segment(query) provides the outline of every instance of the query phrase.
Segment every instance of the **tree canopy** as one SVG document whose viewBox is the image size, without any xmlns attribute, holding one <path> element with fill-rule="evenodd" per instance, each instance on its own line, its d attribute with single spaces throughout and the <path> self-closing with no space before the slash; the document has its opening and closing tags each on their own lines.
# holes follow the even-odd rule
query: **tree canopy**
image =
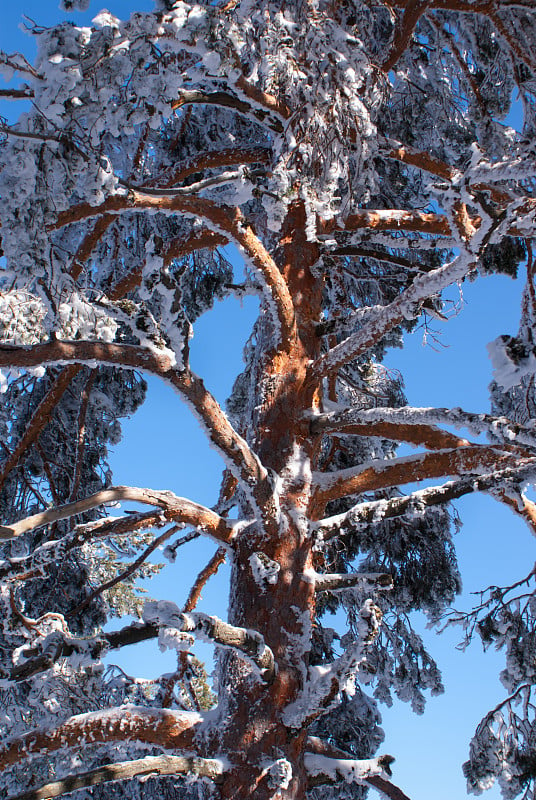
<svg viewBox="0 0 536 800">
<path fill-rule="evenodd" d="M 392 755 L 381 752 L 380 705 L 395 695 L 422 711 L 426 692 L 442 692 L 441 672 L 411 624 L 411 611 L 423 611 L 433 623 L 441 621 L 462 586 L 452 535 L 457 520 L 451 502 L 480 491 L 507 505 L 536 533 L 536 506 L 527 494 L 536 477 L 535 318 L 536 26 L 533 0 L 292 0 L 231 0 L 193 4 L 158 0 L 154 12 L 136 12 L 123 21 L 102 10 L 89 26 L 32 27 L 39 51 L 33 64 L 20 54 L 0 52 L 0 71 L 18 86 L 1 90 L 0 97 L 31 103 L 16 123 L 0 124 L 0 388 L 1 630 L 0 643 L 0 784 L 10 800 L 42 800 L 74 793 L 99 800 L 203 797 L 267 800 L 362 798 L 368 790 L 402 800 L 407 797 L 391 778 Z M 490 409 L 418 408 L 407 405 L 402 379 L 381 362 L 422 319 L 445 318 L 443 290 L 497 272 L 513 276 L 526 263 L 519 332 L 500 336 L 490 348 L 494 371 Z M 513 585 L 485 587 L 478 607 L 449 621 L 505 652 L 504 699 L 478 723 L 464 770 L 470 790 L 478 793 L 498 781 L 505 797 L 535 797 L 536 729 L 534 714 L 535 570 L 528 569 Z M 121 421 L 144 403 L 147 374 L 165 381 L 189 407 L 224 464 L 219 500 L 212 509 L 163 487 L 116 486 L 108 465 L 108 449 L 121 439 Z M 189 351 L 197 320 L 226 295 L 258 297 L 259 313 L 244 352 L 244 366 L 223 409 L 190 366 Z M 198 535 L 214 541 L 215 553 L 193 583 L 187 602 L 140 600 L 134 581 L 158 570 L 150 555 L 162 547 L 170 562 Z M 115 651 L 149 639 L 177 653 L 176 672 L 145 681 L 108 666 Z M 227 558 L 231 567 L 227 619 L 195 610 L 204 584 Z M 191 652 L 196 638 L 215 645 L 218 677 L 212 693 L 203 666 Z M 524 106 L 521 133 L 504 123 L 515 94 Z M 227 246 L 239 250 L 244 268 L 238 278 Z M 110 514 L 117 503 L 137 503 L 146 509 Z M 88 0 L 62 0 L 63 10 L 86 9 Z M 328 625 L 336 609 L 345 629 Z"/>
</svg>

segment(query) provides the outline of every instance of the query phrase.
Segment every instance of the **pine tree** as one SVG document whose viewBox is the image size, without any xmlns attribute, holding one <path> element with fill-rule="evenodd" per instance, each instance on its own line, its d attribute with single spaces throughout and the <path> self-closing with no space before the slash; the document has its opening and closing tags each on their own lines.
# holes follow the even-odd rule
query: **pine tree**
<svg viewBox="0 0 536 800">
<path fill-rule="evenodd" d="M 377 751 L 382 739 L 379 704 L 395 693 L 421 712 L 427 691 L 442 692 L 440 671 L 407 619 L 416 610 L 438 622 L 461 587 L 452 534 L 456 519 L 450 502 L 466 494 L 486 491 L 536 528 L 536 506 L 523 492 L 535 477 L 533 318 L 536 312 L 532 242 L 536 224 L 534 134 L 536 25 L 532 0 L 399 0 L 394 4 L 348 0 L 242 1 L 190 4 L 161 1 L 154 13 L 135 13 L 125 22 L 103 10 L 88 27 L 35 28 L 37 60 L 0 53 L 2 71 L 22 81 L 1 96 L 32 101 L 32 110 L 0 130 L 0 234 L 5 263 L 0 276 L 0 414 L 1 598 L 4 622 L 0 645 L 2 721 L 1 782 L 10 800 L 37 800 L 87 790 L 96 798 L 254 797 L 258 800 L 361 797 L 371 787 L 396 800 L 406 797 L 390 779 L 392 756 Z M 528 261 L 520 331 L 495 342 L 491 414 L 407 406 L 401 380 L 381 366 L 385 353 L 422 319 L 444 316 L 443 289 L 496 272 L 514 275 Z M 536 768 L 533 570 L 512 586 L 490 587 L 472 612 L 449 620 L 506 650 L 505 698 L 478 726 L 464 770 L 473 791 L 500 781 L 505 797 L 533 797 Z M 163 489 L 113 486 L 106 449 L 120 438 L 120 421 L 144 402 L 144 373 L 168 382 L 191 408 L 225 465 L 219 501 L 212 509 Z M 224 411 L 189 365 L 189 344 L 197 320 L 221 297 L 257 295 L 260 312 L 244 352 L 245 365 Z M 147 559 L 166 541 L 170 557 L 194 535 L 208 536 L 219 548 L 195 582 L 186 604 L 140 599 L 134 581 L 159 569 Z M 177 651 L 177 672 L 139 682 L 103 665 L 105 655 L 149 638 Z M 227 557 L 232 567 L 228 620 L 195 611 L 201 588 Z M 202 667 L 190 651 L 197 637 L 214 643 L 217 653 L 216 708 Z M 504 123 L 515 91 L 524 105 L 521 134 Z M 109 517 L 105 506 L 122 501 L 144 503 L 150 510 Z M 327 612 L 342 609 L 347 619 L 345 632 L 327 627 Z M 238 247 L 244 262 L 243 279 L 234 276 L 228 246 Z M 140 620 L 109 631 L 107 620 L 138 612 Z M 87 8 L 86 0 L 63 0 L 65 11 Z M 400 443 L 420 448 L 415 455 L 397 455 Z"/>
</svg>

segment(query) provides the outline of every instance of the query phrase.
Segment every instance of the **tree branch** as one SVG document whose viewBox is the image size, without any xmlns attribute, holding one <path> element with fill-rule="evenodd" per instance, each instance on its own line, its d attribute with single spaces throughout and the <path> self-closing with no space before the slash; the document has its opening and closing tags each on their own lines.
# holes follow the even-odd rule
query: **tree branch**
<svg viewBox="0 0 536 800">
<path fill-rule="evenodd" d="M 309 752 L 327 756 L 336 759 L 342 758 L 349 759 L 353 758 L 352 754 L 338 748 L 316 737 L 308 737 L 306 747 Z M 383 777 L 371 775 L 364 780 L 379 791 L 383 793 L 392 800 L 411 800 L 399 788 Z M 386 766 L 386 770 L 390 775 L 390 765 L 393 761 L 389 761 Z M 393 758 L 388 756 L 386 758 Z"/>
<path fill-rule="evenodd" d="M 423 446 L 429 449 L 439 449 L 463 447 L 470 444 L 468 440 L 460 437 L 431 425 L 384 421 L 380 420 L 376 421 L 358 423 L 352 422 L 345 423 L 332 421 L 322 417 L 313 417 L 311 425 L 312 433 L 342 433 L 362 436 L 379 437 L 398 442 L 405 442 Z"/>
<path fill-rule="evenodd" d="M 156 506 L 162 508 L 167 519 L 190 524 L 222 542 L 229 543 L 234 535 L 233 525 L 212 510 L 184 498 L 179 497 L 168 491 L 158 491 L 134 487 L 119 486 L 102 490 L 82 500 L 72 502 L 60 507 L 43 511 L 7 526 L 0 526 L 0 539 L 11 539 L 36 528 L 89 511 L 105 503 L 127 500 Z"/>
<path fill-rule="evenodd" d="M 20 458 L 33 443 L 37 440 L 49 421 L 54 410 L 71 382 L 82 369 L 81 365 L 73 364 L 62 369 L 35 410 L 21 438 L 14 449 L 1 466 L 0 477 L 0 490 L 2 489 L 10 473 L 19 462 Z"/>
<path fill-rule="evenodd" d="M 274 119 L 271 115 L 270 111 L 256 108 L 249 103 L 239 98 L 235 95 L 229 92 L 220 91 L 210 92 L 206 92 L 199 90 L 181 90 L 178 99 L 171 104 L 171 108 L 175 110 L 186 105 L 195 104 L 203 104 L 214 105 L 226 108 L 230 108 L 245 116 L 252 117 L 262 124 L 266 125 L 272 130 L 278 133 L 283 133 L 283 125 L 279 119 Z"/>
<path fill-rule="evenodd" d="M 449 450 L 441 450 L 385 461 L 374 462 L 368 467 L 358 467 L 331 473 L 314 473 L 314 477 L 319 489 L 316 495 L 317 501 L 322 504 L 342 497 L 449 475 L 458 475 L 469 472 L 481 472 L 484 467 L 498 468 L 510 466 L 518 460 L 510 454 L 504 454 L 495 447 L 488 445 L 473 445 Z"/>
<path fill-rule="evenodd" d="M 86 745 L 105 744 L 122 741 L 154 746 L 166 749 L 191 751 L 195 750 L 194 741 L 197 726 L 203 721 L 199 713 L 150 708 L 141 706 L 126 705 L 73 716 L 55 728 L 35 729 L 19 737 L 10 739 L 0 747 L 0 770 L 19 764 L 34 755 L 48 754 L 62 749 L 82 748 Z"/>
<path fill-rule="evenodd" d="M 215 760 L 205 759 L 193 756 L 179 756 L 164 755 L 160 756 L 149 756 L 139 759 L 105 765 L 82 773 L 66 776 L 56 781 L 44 785 L 38 788 L 28 790 L 16 795 L 12 795 L 6 800 L 46 800 L 67 794 L 79 789 L 120 780 L 128 780 L 138 777 L 144 778 L 169 775 L 192 774 L 198 777 L 208 778 L 217 784 L 223 780 L 224 766 L 222 760 Z"/>
<path fill-rule="evenodd" d="M 207 639 L 212 643 L 235 650 L 253 664 L 260 672 L 261 678 L 268 683 L 273 680 L 276 670 L 273 652 L 266 644 L 262 635 L 256 631 L 231 625 L 216 617 L 199 612 L 184 613 L 171 603 L 166 602 L 163 609 L 161 603 L 154 601 L 149 601 L 145 606 L 143 615 L 145 621 L 163 628 L 172 628 L 182 632 L 189 632 L 198 637 Z"/>
<path fill-rule="evenodd" d="M 272 495 L 272 490 L 267 479 L 267 472 L 246 442 L 234 429 L 214 397 L 208 392 L 200 378 L 190 371 L 176 369 L 174 361 L 166 351 L 157 351 L 133 345 L 111 344 L 95 341 L 66 341 L 52 340 L 45 343 L 29 346 L 0 345 L 0 367 L 33 367 L 50 363 L 75 362 L 94 365 L 95 361 L 107 364 L 146 371 L 165 379 L 192 404 L 210 439 L 222 454 L 226 462 L 231 462 L 233 470 L 247 492 L 255 496 L 258 503 L 268 502 Z"/>
<path fill-rule="evenodd" d="M 239 208 L 233 208 L 217 204 L 210 200 L 194 196 L 174 196 L 156 197 L 133 189 L 128 196 L 120 195 L 111 195 L 99 206 L 92 206 L 86 203 L 75 206 L 59 214 L 56 223 L 51 226 L 52 231 L 73 223 L 103 215 L 152 209 L 166 213 L 181 212 L 187 215 L 207 220 L 222 234 L 232 239 L 242 250 L 252 265 L 261 275 L 270 293 L 273 305 L 272 312 L 281 332 L 281 342 L 283 349 L 287 349 L 296 336 L 293 302 L 287 285 L 281 273 L 266 249 L 242 215 Z"/>
<path fill-rule="evenodd" d="M 408 406 L 397 408 L 381 407 L 360 410 L 352 408 L 311 417 L 311 427 L 314 433 L 333 430 L 342 431 L 355 424 L 364 425 L 388 424 L 401 427 L 410 426 L 418 429 L 422 426 L 426 428 L 431 427 L 435 423 L 466 429 L 476 437 L 485 432 L 494 444 L 498 439 L 509 445 L 515 443 L 536 450 L 536 435 L 532 429 L 512 421 L 505 417 L 497 417 L 487 414 L 478 414 L 458 408 L 416 408 Z M 466 440 L 460 439 L 460 444 Z"/>
<path fill-rule="evenodd" d="M 65 614 L 68 618 L 74 616 L 88 606 L 93 600 L 104 592 L 112 588 L 126 579 L 136 572 L 152 553 L 166 541 L 178 530 L 177 525 L 172 527 L 154 539 L 154 541 L 146 548 L 134 562 L 124 570 L 111 579 L 102 584 L 95 589 L 80 603 Z M 225 548 L 221 548 L 225 553 Z"/>
<path fill-rule="evenodd" d="M 374 589 L 382 589 L 386 590 L 393 588 L 393 579 L 390 574 L 382 573 L 326 573 L 322 574 L 316 573 L 314 579 L 315 592 L 330 591 L 337 591 L 355 587 Z"/>
<path fill-rule="evenodd" d="M 422 15 L 426 10 L 428 6 L 428 0 L 408 0 L 402 15 L 396 22 L 395 29 L 390 53 L 381 66 L 382 70 L 387 73 L 394 67 L 410 43 L 411 38 L 419 20 Z"/>
<path fill-rule="evenodd" d="M 364 228 L 376 231 L 397 230 L 404 230 L 432 235 L 450 236 L 452 232 L 448 219 L 445 215 L 394 209 L 366 210 L 350 215 L 341 223 L 336 218 L 329 220 L 318 220 L 318 235 L 328 235 L 338 230 L 351 231 Z"/>
<path fill-rule="evenodd" d="M 75 526 L 74 530 L 59 540 L 48 541 L 43 544 L 27 556 L 12 558 L 0 562 L 0 580 L 28 577 L 42 573 L 43 569 L 47 564 L 61 562 L 66 554 L 72 550 L 83 546 L 88 540 L 119 535 L 125 535 L 137 530 L 144 530 L 165 525 L 168 521 L 161 511 L 155 512 L 151 511 L 138 514 L 130 514 L 117 518 L 104 518 L 88 523 Z"/>
<path fill-rule="evenodd" d="M 536 474 L 536 457 L 517 467 L 502 469 L 481 475 L 471 476 L 414 492 L 405 496 L 368 502 L 358 503 L 346 512 L 311 523 L 314 530 L 326 540 L 353 532 L 384 519 L 394 518 L 407 513 L 423 513 L 427 507 L 446 503 L 463 496 L 478 491 L 489 491 L 498 485 L 516 484 L 523 481 L 533 479 Z"/>
</svg>

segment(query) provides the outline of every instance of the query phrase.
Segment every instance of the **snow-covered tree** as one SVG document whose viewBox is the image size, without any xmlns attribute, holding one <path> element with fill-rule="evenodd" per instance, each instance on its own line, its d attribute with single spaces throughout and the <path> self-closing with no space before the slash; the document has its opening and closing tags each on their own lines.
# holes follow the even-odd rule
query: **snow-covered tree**
<svg viewBox="0 0 536 800">
<path fill-rule="evenodd" d="M 33 66 L 19 54 L 0 53 L 2 74 L 21 79 L 1 97 L 32 102 L 31 110 L 0 129 L 1 341 L 0 586 L 3 626 L 0 642 L 1 786 L 11 800 L 40 800 L 76 792 L 97 798 L 199 797 L 206 793 L 238 799 L 360 798 L 370 786 L 396 800 L 406 797 L 390 780 L 392 756 L 376 752 L 382 741 L 378 703 L 396 695 L 422 711 L 426 690 L 442 691 L 440 672 L 408 620 L 415 609 L 438 621 L 461 587 L 451 532 L 456 517 L 448 503 L 466 494 L 486 491 L 536 528 L 536 507 L 524 492 L 536 479 L 534 318 L 536 309 L 532 239 L 536 233 L 536 23 L 533 0 L 292 0 L 228 0 L 195 4 L 160 0 L 154 13 L 135 13 L 125 22 L 103 10 L 89 27 L 34 28 L 39 53 Z M 383 356 L 422 318 L 444 316 L 443 289 L 496 272 L 514 274 L 525 259 L 528 273 L 519 332 L 495 341 L 491 415 L 454 409 L 408 407 L 400 380 L 382 366 Z M 536 604 L 533 571 L 513 586 L 489 588 L 474 612 L 450 619 L 507 651 L 506 698 L 478 725 L 465 769 L 470 787 L 477 792 L 499 779 L 506 797 L 535 795 L 536 749 L 534 641 Z M 188 404 L 225 464 L 219 501 L 212 509 L 161 488 L 113 486 L 106 449 L 120 437 L 120 421 L 144 402 L 144 373 L 165 380 Z M 257 295 L 260 311 L 244 353 L 245 365 L 224 411 L 189 365 L 189 343 L 198 317 L 230 293 Z M 218 550 L 195 581 L 184 608 L 170 600 L 141 602 L 134 580 L 159 568 L 147 559 L 166 542 L 170 557 L 195 534 L 211 538 Z M 148 638 L 177 651 L 177 671 L 150 681 L 136 680 L 103 665 L 103 657 Z M 228 620 L 195 611 L 202 586 L 227 557 L 231 565 Z M 217 652 L 216 705 L 201 666 L 190 651 L 196 638 L 214 643 Z M 515 91 L 524 105 L 522 134 L 504 124 Z M 109 517 L 105 505 L 125 501 L 145 504 L 149 510 Z M 346 631 L 326 627 L 327 611 L 346 611 Z M 236 279 L 227 246 L 240 250 L 245 276 Z M 104 628 L 105 621 L 134 613 L 140 621 Z M 86 9 L 88 0 L 63 0 L 65 10 Z M 396 455 L 401 442 L 418 448 L 416 454 Z"/>
</svg>

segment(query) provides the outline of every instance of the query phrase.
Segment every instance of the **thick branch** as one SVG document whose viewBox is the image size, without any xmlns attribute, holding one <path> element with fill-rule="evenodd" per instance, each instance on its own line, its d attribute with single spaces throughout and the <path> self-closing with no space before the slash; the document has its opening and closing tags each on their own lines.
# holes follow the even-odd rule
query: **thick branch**
<svg viewBox="0 0 536 800">
<path fill-rule="evenodd" d="M 195 196 L 173 196 L 157 197 L 133 190 L 128 196 L 120 195 L 109 196 L 100 206 L 81 204 L 59 214 L 57 221 L 51 228 L 58 229 L 66 225 L 105 214 L 115 214 L 132 211 L 152 209 L 166 213 L 180 212 L 193 217 L 207 220 L 221 233 L 228 236 L 240 247 L 253 266 L 260 272 L 269 291 L 275 308 L 274 315 L 280 327 L 283 348 L 287 348 L 295 335 L 295 324 L 293 304 L 286 282 L 270 255 L 242 215 L 239 209 L 216 204 L 212 201 Z"/>
<path fill-rule="evenodd" d="M 0 748 L 0 769 L 4 770 L 20 763 L 34 755 L 54 752 L 61 749 L 82 748 L 86 745 L 107 744 L 118 741 L 129 742 L 155 746 L 167 749 L 188 751 L 193 749 L 196 728 L 203 719 L 198 713 L 144 707 L 140 706 L 125 705 L 118 707 L 74 716 L 55 728 L 35 729 L 24 735 L 7 741 Z"/>
<path fill-rule="evenodd" d="M 478 476 L 471 476 L 414 492 L 405 496 L 368 502 L 358 503 L 346 512 L 312 523 L 313 527 L 325 540 L 344 535 L 385 519 L 394 518 L 409 513 L 423 513 L 427 507 L 446 503 L 463 496 L 478 491 L 489 491 L 500 485 L 517 484 L 524 481 L 533 479 L 536 474 L 536 459 L 529 459 L 521 466 L 498 470 Z"/>
<path fill-rule="evenodd" d="M 80 514 L 107 503 L 127 500 L 156 506 L 163 509 L 168 519 L 193 525 L 217 539 L 228 543 L 233 535 L 233 527 L 229 522 L 211 510 L 184 498 L 179 497 L 168 491 L 157 491 L 134 487 L 119 486 L 100 491 L 85 499 L 72 502 L 60 507 L 43 511 L 7 526 L 0 526 L 0 539 L 11 539 L 33 529 Z"/>
<path fill-rule="evenodd" d="M 330 591 L 337 591 L 355 587 L 379 589 L 391 589 L 393 585 L 393 579 L 391 575 L 386 573 L 328 573 L 322 574 L 316 573 L 314 577 L 315 592 Z"/>
<path fill-rule="evenodd" d="M 94 364 L 95 361 L 149 372 L 167 380 L 192 404 L 210 439 L 223 455 L 226 461 L 233 465 L 236 477 L 240 478 L 246 491 L 255 492 L 258 502 L 267 502 L 271 495 L 271 489 L 267 481 L 267 472 L 246 442 L 234 429 L 219 405 L 205 387 L 201 379 L 188 370 L 179 371 L 175 366 L 174 361 L 166 351 L 161 352 L 133 345 L 121 345 L 90 341 L 66 341 L 52 340 L 45 343 L 26 347 L 22 346 L 0 345 L 0 367 L 31 367 L 60 362 L 73 362 Z"/>
<path fill-rule="evenodd" d="M 383 210 L 366 210 L 350 215 L 341 224 L 337 219 L 325 220 L 320 220 L 318 224 L 318 234 L 323 235 L 330 234 L 338 230 L 351 231 L 361 229 L 368 229 L 376 231 L 399 230 L 404 230 L 432 235 L 450 236 L 452 232 L 448 219 L 445 215 L 394 209 L 387 209 Z"/>
<path fill-rule="evenodd" d="M 154 179 L 150 185 L 159 185 L 169 187 L 183 180 L 189 176 L 205 169 L 222 167 L 239 164 L 269 163 L 273 154 L 268 148 L 258 147 L 232 147 L 198 154 L 188 161 L 184 162 L 175 168 L 172 174 L 167 176 L 163 179 Z"/>
<path fill-rule="evenodd" d="M 173 608 L 171 603 L 166 603 L 162 616 L 159 602 L 150 601 L 145 605 L 144 618 L 147 622 L 161 626 L 173 628 L 182 632 L 190 632 L 199 637 L 208 639 L 211 643 L 230 648 L 247 658 L 260 672 L 262 679 L 267 682 L 271 682 L 275 674 L 275 663 L 272 651 L 265 643 L 263 636 L 255 631 L 231 625 L 216 617 L 199 612 L 182 613 L 177 607 Z"/>
<path fill-rule="evenodd" d="M 428 0 L 408 0 L 401 18 L 399 18 L 395 27 L 394 35 L 390 53 L 382 65 L 382 70 L 387 73 L 395 66 L 397 62 L 409 45 L 413 33 L 420 18 L 428 6 Z"/>
<path fill-rule="evenodd" d="M 336 759 L 351 759 L 352 755 L 316 737 L 308 737 L 306 745 L 308 751 L 312 753 L 323 755 Z M 370 776 L 364 780 L 379 791 L 383 793 L 392 800 L 411 800 L 399 788 L 384 778 L 379 776 Z M 389 760 L 386 771 L 391 769 L 389 764 L 393 762 Z"/>
<path fill-rule="evenodd" d="M 16 682 L 24 681 L 49 669 L 62 658 L 67 658 L 74 654 L 84 657 L 91 657 L 94 661 L 110 651 L 159 637 L 159 627 L 151 623 L 142 624 L 138 623 L 133 623 L 117 631 L 103 633 L 93 638 L 83 638 L 69 637 L 57 631 L 47 637 L 38 648 L 26 648 L 21 652 L 26 660 L 15 665 L 8 673 L 9 679 Z"/>
<path fill-rule="evenodd" d="M 253 106 L 249 103 L 228 92 L 220 91 L 210 92 L 206 92 L 199 90 L 182 90 L 177 100 L 172 103 L 172 109 L 175 110 L 184 106 L 192 104 L 197 104 L 214 105 L 226 108 L 231 108 L 241 114 L 254 118 L 260 122 L 267 125 L 270 129 L 280 133 L 283 131 L 283 126 L 279 119 L 274 119 L 270 112 Z"/>
<path fill-rule="evenodd" d="M 437 158 L 425 151 L 421 151 L 393 140 L 386 140 L 384 144 L 385 154 L 387 157 L 418 168 L 422 170 L 430 173 L 450 182 L 459 176 L 459 172 L 445 162 Z M 415 2 L 415 6 L 426 7 L 426 3 Z"/>
<path fill-rule="evenodd" d="M 338 423 L 324 417 L 315 417 L 312 421 L 312 433 L 323 432 L 327 434 L 332 432 L 373 437 L 379 437 L 398 442 L 405 442 L 423 446 L 429 449 L 441 449 L 467 446 L 469 443 L 467 439 L 461 438 L 453 434 L 430 425 L 405 423 L 404 422 L 376 421 L 357 423 L 358 422 Z"/>
<path fill-rule="evenodd" d="M 316 473 L 315 478 L 319 486 L 317 497 L 318 501 L 323 504 L 342 497 L 449 475 L 458 475 L 470 472 L 481 472 L 485 468 L 498 468 L 515 465 L 516 458 L 488 445 L 474 445 L 450 450 L 442 450 L 385 461 L 379 461 L 368 467 L 362 468 L 352 468 L 331 473 Z"/>
<path fill-rule="evenodd" d="M 509 445 L 515 443 L 532 449 L 536 448 L 536 436 L 532 429 L 512 421 L 507 418 L 464 411 L 460 408 L 417 408 L 407 406 L 399 408 L 379 408 L 361 410 L 352 408 L 342 411 L 319 415 L 311 420 L 312 432 L 317 433 L 325 431 L 343 431 L 355 424 L 374 427 L 378 424 L 387 424 L 400 427 L 403 431 L 406 427 L 421 428 L 431 428 L 434 423 L 453 426 L 459 429 L 464 428 L 474 435 L 487 434 L 492 442 L 500 440 Z M 465 440 L 459 439 L 460 444 Z"/>
<path fill-rule="evenodd" d="M 31 789 L 16 795 L 11 795 L 7 800 L 46 800 L 67 794 L 79 789 L 116 781 L 170 775 L 190 774 L 199 777 L 209 778 L 215 783 L 220 783 L 224 773 L 223 763 L 219 760 L 204 759 L 193 756 L 184 757 L 180 756 L 164 755 L 160 756 L 150 756 L 135 760 L 110 764 L 74 775 L 70 775 L 35 789 Z"/>
</svg>

